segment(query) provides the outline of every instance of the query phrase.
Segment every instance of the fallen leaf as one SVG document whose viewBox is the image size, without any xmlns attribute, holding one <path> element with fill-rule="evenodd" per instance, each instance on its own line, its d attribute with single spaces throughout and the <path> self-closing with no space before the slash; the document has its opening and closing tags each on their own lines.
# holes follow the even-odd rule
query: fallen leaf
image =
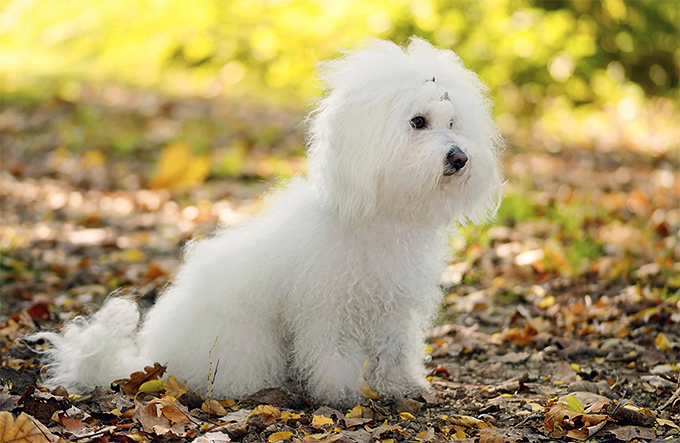
<svg viewBox="0 0 680 443">
<path fill-rule="evenodd" d="M 311 426 L 317 429 L 322 429 L 331 427 L 334 423 L 333 419 L 327 417 L 322 415 L 313 415 Z"/>
<path fill-rule="evenodd" d="M 656 435 L 655 431 L 651 428 L 635 426 L 622 426 L 620 427 L 616 427 L 607 430 L 611 433 L 619 440 L 624 441 L 635 441 L 638 439 L 654 439 Z"/>
<path fill-rule="evenodd" d="M 360 388 L 362 393 L 368 398 L 372 400 L 379 400 L 380 398 L 371 388 L 367 386 L 362 384 Z"/>
<path fill-rule="evenodd" d="M 669 420 L 658 418 L 656 419 L 659 424 L 671 427 L 676 429 L 680 429 L 680 426 L 677 424 Z"/>
<path fill-rule="evenodd" d="M 133 398 L 139 391 L 140 386 L 147 381 L 159 379 L 164 374 L 166 367 L 156 362 L 153 367 L 148 366 L 144 368 L 144 372 L 135 372 L 130 375 L 130 378 L 122 379 L 112 382 L 122 387 L 124 393 Z"/>
<path fill-rule="evenodd" d="M 359 405 L 356 405 L 347 415 L 346 413 L 346 417 L 351 418 L 360 418 L 364 415 L 362 415 L 363 411 L 363 406 Z"/>
<path fill-rule="evenodd" d="M 183 410 L 183 406 L 166 397 L 162 397 L 151 401 L 161 406 L 161 413 L 173 423 L 178 423 L 187 424 L 191 422 L 189 418 L 188 411 Z"/>
<path fill-rule="evenodd" d="M 664 351 L 669 350 L 673 347 L 671 343 L 665 335 L 661 332 L 659 332 L 656 337 L 654 342 L 657 347 L 661 350 Z"/>
<path fill-rule="evenodd" d="M 260 416 L 265 424 L 271 424 L 275 422 L 281 418 L 281 411 L 277 407 L 270 405 L 259 405 L 250 412 L 249 416 L 256 415 L 260 415 Z"/>
<path fill-rule="evenodd" d="M 152 393 L 160 392 L 164 390 L 164 380 L 151 380 L 141 384 L 137 392 Z"/>
<path fill-rule="evenodd" d="M 211 415 L 221 416 L 225 416 L 227 413 L 226 409 L 217 401 L 213 399 L 209 399 L 204 401 L 201 407 L 201 411 Z"/>
<path fill-rule="evenodd" d="M 467 428 L 477 428 L 481 429 L 489 426 L 489 424 L 483 421 L 473 417 L 461 415 L 452 415 L 447 418 L 448 421 L 454 424 L 466 427 Z"/>
<path fill-rule="evenodd" d="M 584 409 L 581 403 L 576 397 L 572 396 L 568 396 L 566 397 L 567 407 L 568 407 L 570 411 L 574 412 L 583 413 Z"/>
<path fill-rule="evenodd" d="M 193 443 L 217 443 L 230 442 L 232 441 L 228 434 L 220 432 L 209 432 L 199 437 L 194 440 L 193 439 Z"/>
<path fill-rule="evenodd" d="M 210 159 L 205 156 L 194 156 L 189 146 L 183 143 L 172 143 L 164 148 L 158 161 L 158 166 L 156 172 L 149 182 L 149 187 L 153 189 L 166 188 L 175 188 L 202 183 L 206 179 L 210 172 Z"/>
<path fill-rule="evenodd" d="M 197 426 L 189 419 L 188 411 L 182 410 L 183 406 L 179 406 L 174 402 L 165 396 L 164 398 L 156 398 L 151 400 L 145 404 L 135 401 L 135 410 L 132 416 L 132 420 L 140 424 L 146 433 L 153 433 L 160 436 L 170 433 L 180 438 L 187 436 L 187 430 Z"/>
<path fill-rule="evenodd" d="M 165 394 L 172 397 L 177 398 L 181 397 L 182 395 L 190 390 L 188 387 L 182 385 L 177 381 L 176 377 L 171 375 L 168 379 L 163 386 L 165 390 Z"/>
<path fill-rule="evenodd" d="M 282 431 L 280 432 L 275 432 L 271 434 L 268 438 L 268 442 L 274 442 L 287 441 L 291 439 L 294 433 L 290 432 Z"/>
<path fill-rule="evenodd" d="M 444 377 L 450 377 L 450 373 L 444 366 L 440 365 L 438 367 L 433 370 L 431 374 L 435 376 Z"/>
<path fill-rule="evenodd" d="M 142 276 L 144 278 L 150 280 L 154 280 L 158 278 L 166 275 L 166 273 L 158 264 L 151 262 L 147 269 Z"/>
<path fill-rule="evenodd" d="M 7 443 L 35 443 L 54 442 L 58 440 L 58 437 L 50 432 L 44 425 L 27 414 L 22 412 L 15 421 L 11 413 L 4 411 L 0 413 L 0 442 Z"/>
</svg>

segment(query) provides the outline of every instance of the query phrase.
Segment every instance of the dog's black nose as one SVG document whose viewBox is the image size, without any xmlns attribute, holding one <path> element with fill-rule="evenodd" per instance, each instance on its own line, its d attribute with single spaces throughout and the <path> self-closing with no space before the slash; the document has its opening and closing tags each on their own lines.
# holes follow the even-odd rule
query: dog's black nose
<svg viewBox="0 0 680 443">
<path fill-rule="evenodd" d="M 451 175 L 457 172 L 464 167 L 468 160 L 467 155 L 463 151 L 458 148 L 452 148 L 447 152 L 446 159 L 445 170 L 444 175 Z"/>
</svg>

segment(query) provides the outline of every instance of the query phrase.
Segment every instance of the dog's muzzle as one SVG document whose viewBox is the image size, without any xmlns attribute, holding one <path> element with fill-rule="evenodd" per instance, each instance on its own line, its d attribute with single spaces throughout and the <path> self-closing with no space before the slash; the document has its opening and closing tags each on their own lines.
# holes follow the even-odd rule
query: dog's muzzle
<svg viewBox="0 0 680 443">
<path fill-rule="evenodd" d="M 444 167 L 444 176 L 450 176 L 461 170 L 466 164 L 468 160 L 467 156 L 460 148 L 454 147 L 449 150 L 446 155 Z"/>
</svg>

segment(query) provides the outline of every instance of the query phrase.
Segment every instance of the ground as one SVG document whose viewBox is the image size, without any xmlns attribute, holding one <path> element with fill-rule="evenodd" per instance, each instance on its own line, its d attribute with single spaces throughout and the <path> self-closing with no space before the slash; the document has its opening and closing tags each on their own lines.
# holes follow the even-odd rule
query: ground
<svg viewBox="0 0 680 443">
<path fill-rule="evenodd" d="M 184 241 L 258 210 L 259 198 L 273 174 L 301 171 L 302 132 L 297 126 L 297 113 L 202 101 L 175 101 L 154 96 L 137 96 L 129 106 L 109 106 L 95 94 L 89 102 L 69 103 L 57 100 L 41 104 L 5 106 L 0 116 L 3 144 L 0 173 L 2 206 L 0 248 L 1 296 L 0 441 L 148 441 L 152 440 L 247 441 L 446 441 L 513 442 L 554 441 L 680 441 L 679 363 L 680 357 L 679 178 L 676 153 L 653 156 L 622 147 L 616 151 L 566 146 L 545 150 L 537 139 L 533 149 L 509 147 L 505 153 L 506 198 L 496 220 L 487 227 L 465 227 L 451 245 L 458 258 L 442 276 L 443 303 L 439 320 L 427 334 L 431 391 L 411 399 L 369 399 L 352 409 L 337 411 L 275 388 L 246 399 L 213 398 L 207 392 L 188 392 L 172 375 L 172 368 L 139 368 L 140 373 L 84 396 L 70 395 L 61 388 L 49 393 L 39 383 L 40 358 L 20 340 L 26 332 L 55 327 L 75 315 L 90 312 L 113 290 L 136 294 L 144 307 L 150 306 L 177 267 Z M 166 158 L 182 158 L 183 170 L 157 156 L 160 150 Z M 201 144 L 203 152 L 187 148 Z"/>
</svg>

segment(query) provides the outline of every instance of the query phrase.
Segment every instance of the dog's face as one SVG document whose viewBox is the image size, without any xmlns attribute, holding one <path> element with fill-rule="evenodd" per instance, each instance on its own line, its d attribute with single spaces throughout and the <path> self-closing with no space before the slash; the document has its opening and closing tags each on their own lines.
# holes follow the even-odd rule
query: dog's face
<svg viewBox="0 0 680 443">
<path fill-rule="evenodd" d="M 423 41 L 414 40 L 406 52 L 391 43 L 376 41 L 367 49 L 353 53 L 330 67 L 327 81 L 331 89 L 315 116 L 310 149 L 310 176 L 327 192 L 327 198 L 342 220 L 355 224 L 379 217 L 424 223 L 429 222 L 443 224 L 453 219 L 460 222 L 485 220 L 494 212 L 497 205 L 501 181 L 497 163 L 497 152 L 500 139 L 488 109 L 488 104 L 480 82 L 474 74 L 464 69 L 452 51 L 439 51 Z"/>
</svg>

